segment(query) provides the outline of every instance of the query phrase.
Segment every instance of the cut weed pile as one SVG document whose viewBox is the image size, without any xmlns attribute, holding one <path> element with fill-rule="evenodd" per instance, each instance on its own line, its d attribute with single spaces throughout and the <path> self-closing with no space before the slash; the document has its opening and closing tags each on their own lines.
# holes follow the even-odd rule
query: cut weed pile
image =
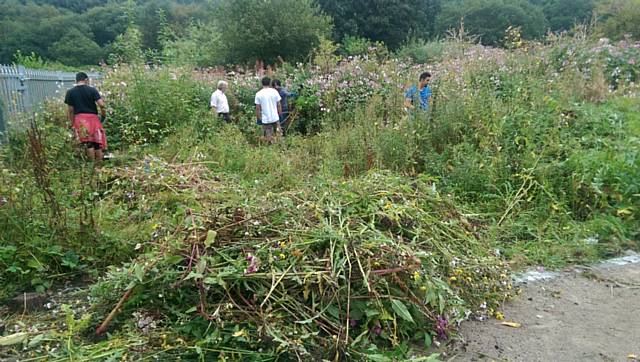
<svg viewBox="0 0 640 362">
<path fill-rule="evenodd" d="M 160 325 L 176 325 L 182 343 L 166 353 L 184 356 L 185 350 L 198 354 L 213 353 L 242 358 L 315 360 L 340 356 L 354 357 L 376 352 L 375 346 L 398 346 L 412 340 L 430 344 L 432 339 L 445 340 L 458 322 L 472 314 L 485 316 L 512 295 L 506 266 L 493 252 L 484 238 L 482 223 L 467 216 L 448 199 L 438 195 L 426 181 L 408 179 L 383 173 L 375 173 L 350 181 L 331 183 L 312 189 L 248 197 L 249 193 L 223 183 L 199 169 L 199 180 L 190 180 L 188 194 L 198 190 L 216 190 L 196 194 L 192 204 L 180 208 L 175 227 L 157 225 L 155 244 L 146 245 L 144 253 L 123 268 L 114 269 L 93 289 L 102 300 L 100 306 L 115 305 L 117 292 L 131 290 L 124 316 L 141 307 Z M 182 178 L 165 165 L 157 163 L 149 174 L 141 167 L 126 177 L 139 183 L 139 189 L 169 191 L 178 195 L 187 178 Z"/>
</svg>

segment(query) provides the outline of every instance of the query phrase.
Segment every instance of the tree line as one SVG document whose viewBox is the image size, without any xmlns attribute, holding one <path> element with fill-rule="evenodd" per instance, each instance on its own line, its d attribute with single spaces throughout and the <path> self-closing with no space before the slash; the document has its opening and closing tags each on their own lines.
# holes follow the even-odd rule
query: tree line
<svg viewBox="0 0 640 362">
<path fill-rule="evenodd" d="M 201 65 L 237 64 L 258 59 L 273 62 L 281 58 L 291 62 L 304 60 L 323 38 L 352 47 L 377 43 L 396 51 L 412 39 L 432 40 L 446 37 L 449 31 L 461 27 L 485 45 L 502 46 L 506 29 L 517 26 L 523 39 L 539 39 L 549 32 L 570 31 L 575 25 L 597 20 L 599 35 L 619 40 L 628 34 L 637 39 L 640 35 L 640 0 L 144 0 L 0 0 L 0 63 L 16 62 L 16 55 L 35 57 L 42 62 L 52 62 L 73 66 L 89 65 L 141 57 Z"/>
</svg>

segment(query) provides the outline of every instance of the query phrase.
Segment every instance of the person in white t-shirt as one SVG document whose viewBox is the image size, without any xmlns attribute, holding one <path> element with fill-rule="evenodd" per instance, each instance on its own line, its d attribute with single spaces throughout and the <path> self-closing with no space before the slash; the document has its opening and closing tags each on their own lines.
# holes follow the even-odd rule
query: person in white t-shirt
<svg viewBox="0 0 640 362">
<path fill-rule="evenodd" d="M 228 83 L 222 80 L 218 82 L 217 88 L 212 94 L 210 102 L 210 105 L 213 112 L 218 115 L 218 117 L 222 119 L 228 123 L 231 122 L 230 110 L 227 98 L 225 92 L 228 87 Z"/>
<path fill-rule="evenodd" d="M 268 143 L 274 143 L 274 133 L 276 132 L 281 133 L 279 120 L 282 113 L 281 102 L 280 104 L 281 98 L 277 90 L 271 87 L 271 79 L 268 77 L 264 77 L 261 82 L 263 87 L 260 91 L 257 92 L 255 99 L 257 123 L 262 126 L 264 135 Z"/>
</svg>

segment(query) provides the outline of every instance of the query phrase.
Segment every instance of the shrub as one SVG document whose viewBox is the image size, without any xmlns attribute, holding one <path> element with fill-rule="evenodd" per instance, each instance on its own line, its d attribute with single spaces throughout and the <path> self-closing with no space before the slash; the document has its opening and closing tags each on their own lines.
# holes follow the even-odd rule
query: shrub
<svg viewBox="0 0 640 362">
<path fill-rule="evenodd" d="M 426 41 L 422 39 L 413 38 L 399 49 L 398 48 L 397 55 L 404 59 L 408 59 L 417 64 L 426 64 L 438 60 L 443 54 L 447 45 L 445 42 L 437 40 L 433 41 Z"/>
<path fill-rule="evenodd" d="M 346 36 L 342 41 L 340 52 L 347 56 L 363 55 L 367 53 L 369 48 L 373 45 L 371 41 L 365 38 L 354 36 Z"/>
<path fill-rule="evenodd" d="M 210 90 L 197 83 L 188 75 L 179 70 L 171 71 L 167 69 L 147 70 L 137 67 L 122 67 L 107 75 L 100 90 L 104 95 L 110 111 L 108 119 L 105 125 L 108 139 L 115 148 L 128 145 L 156 143 L 172 133 L 178 128 L 187 126 L 197 118 L 203 116 L 207 110 Z"/>
</svg>

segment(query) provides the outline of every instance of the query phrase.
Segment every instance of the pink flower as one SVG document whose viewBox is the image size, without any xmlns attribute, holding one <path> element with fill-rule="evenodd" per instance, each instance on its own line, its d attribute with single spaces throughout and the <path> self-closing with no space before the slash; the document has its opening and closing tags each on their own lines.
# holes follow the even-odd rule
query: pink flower
<svg viewBox="0 0 640 362">
<path fill-rule="evenodd" d="M 448 320 L 443 316 L 439 316 L 437 317 L 436 326 L 436 331 L 438 339 L 442 340 L 443 341 L 448 339 L 447 328 L 448 330 Z"/>
<path fill-rule="evenodd" d="M 258 257 L 254 256 L 254 255 L 250 253 L 248 254 L 247 255 L 246 260 L 249 261 L 249 266 L 245 269 L 244 274 L 247 275 L 257 272 L 259 268 L 259 261 Z"/>
<path fill-rule="evenodd" d="M 377 321 L 376 321 L 374 326 L 371 328 L 371 332 L 376 335 L 380 335 L 382 331 L 382 329 L 380 323 Z"/>
</svg>

